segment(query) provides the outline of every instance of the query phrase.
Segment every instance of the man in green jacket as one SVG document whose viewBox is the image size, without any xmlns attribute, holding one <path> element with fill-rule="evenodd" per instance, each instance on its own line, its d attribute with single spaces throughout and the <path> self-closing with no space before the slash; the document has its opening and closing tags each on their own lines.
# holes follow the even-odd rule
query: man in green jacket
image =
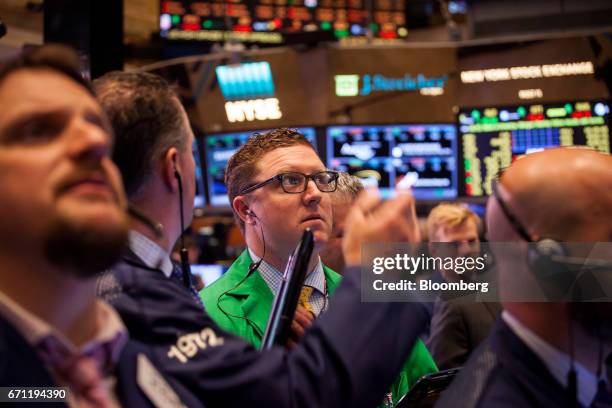
<svg viewBox="0 0 612 408">
<path fill-rule="evenodd" d="M 309 264 L 305 285 L 292 327 L 293 341 L 297 342 L 315 318 L 329 306 L 329 298 L 339 283 L 341 276 L 322 264 L 318 255 L 330 238 L 332 227 L 331 193 L 336 190 L 338 173 L 326 170 L 313 147 L 302 134 L 287 129 L 279 129 L 263 135 L 256 135 L 247 141 L 232 157 L 227 164 L 225 181 L 236 220 L 245 236 L 247 247 L 224 276 L 199 293 L 208 313 L 223 329 L 240 336 L 259 348 L 274 298 L 278 291 L 282 272 L 304 229 L 309 228 L 314 232 L 315 248 Z M 418 340 L 399 377 L 394 384 L 391 398 L 395 403 L 420 376 L 437 370 L 434 362 L 423 343 Z"/>
</svg>

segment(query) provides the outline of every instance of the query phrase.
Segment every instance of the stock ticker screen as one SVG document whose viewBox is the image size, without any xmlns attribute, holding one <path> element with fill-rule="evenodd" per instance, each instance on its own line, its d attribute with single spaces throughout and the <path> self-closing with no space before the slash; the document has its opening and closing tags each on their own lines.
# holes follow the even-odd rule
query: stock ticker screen
<svg viewBox="0 0 612 408">
<path fill-rule="evenodd" d="M 605 101 L 580 101 L 548 104 L 538 104 L 509 107 L 492 107 L 468 109 L 462 109 L 458 114 L 459 130 L 461 137 L 463 193 L 467 196 L 477 197 L 491 194 L 491 183 L 499 171 L 507 167 L 515 160 L 526 154 L 560 146 L 586 146 L 604 152 L 610 153 L 610 135 L 609 128 L 610 104 Z"/>
<path fill-rule="evenodd" d="M 421 125 L 342 126 L 329 127 L 327 131 L 327 155 L 328 167 L 349 173 L 360 178 L 365 186 L 378 186 L 384 199 L 393 195 L 393 188 L 399 185 L 412 187 L 415 198 L 423 200 L 441 200 L 457 198 L 457 167 L 456 158 L 457 146 L 456 129 L 454 125 L 448 124 L 434 125 Z"/>
<path fill-rule="evenodd" d="M 337 38 L 350 37 L 365 37 L 369 28 L 375 38 L 386 39 L 402 38 L 407 36 L 405 7 L 405 0 L 218 0 L 195 1 L 189 0 L 165 1 L 161 0 L 160 31 L 162 37 L 170 39 L 181 40 L 219 41 L 230 39 L 246 42 L 253 42 L 279 44 L 283 42 L 282 34 L 317 31 L 333 31 Z"/>
<path fill-rule="evenodd" d="M 205 139 L 206 149 L 206 161 L 209 203 L 213 206 L 228 206 L 230 205 L 224 180 L 226 164 L 235 151 L 241 146 L 255 133 L 265 133 L 270 130 L 259 130 L 248 132 L 217 134 L 207 135 Z M 316 149 L 316 128 L 308 127 L 301 128 L 293 128 L 306 137 Z"/>
</svg>

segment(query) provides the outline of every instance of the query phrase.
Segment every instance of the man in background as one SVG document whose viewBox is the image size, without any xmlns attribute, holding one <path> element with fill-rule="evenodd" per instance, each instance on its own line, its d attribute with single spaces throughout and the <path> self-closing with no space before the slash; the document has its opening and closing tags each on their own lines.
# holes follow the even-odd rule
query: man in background
<svg viewBox="0 0 612 408">
<path fill-rule="evenodd" d="M 344 172 L 339 172 L 336 191 L 332 195 L 332 205 L 333 223 L 331 235 L 325 247 L 320 254 L 323 263 L 331 268 L 331 269 L 340 273 L 344 270 L 345 264 L 342 253 L 341 247 L 342 239 L 344 235 L 346 217 L 350 209 L 358 195 L 364 188 L 360 180 L 356 177 Z"/>
<path fill-rule="evenodd" d="M 563 275 L 578 277 L 578 273 L 562 260 L 553 261 L 542 251 L 538 256 L 548 267 L 542 270 L 535 269 L 535 252 L 528 251 L 526 246 L 563 247 L 562 242 L 601 242 L 608 246 L 612 238 L 612 156 L 586 149 L 559 148 L 531 154 L 513 163 L 494 187 L 487 209 L 488 237 L 491 242 L 510 243 L 523 257 L 517 260 L 516 251 L 503 251 L 498 258 L 501 297 L 504 311 L 480 349 L 472 355 L 459 376 L 443 396 L 439 407 L 480 407 L 555 406 L 612 407 L 612 367 L 604 367 L 604 362 L 612 351 L 612 303 L 582 302 L 571 303 L 558 301 L 518 302 L 512 300 L 545 282 L 553 285 L 565 281 Z M 609 251 L 595 255 L 610 266 L 602 271 L 606 277 L 612 268 L 612 258 Z M 563 257 L 572 260 L 581 259 L 574 244 Z M 549 278 L 537 284 L 534 279 L 537 275 Z M 550 180 L 564 180 L 557 184 Z M 567 199 L 570 190 L 573 198 Z"/>
<path fill-rule="evenodd" d="M 434 304 L 429 338 L 427 345 L 438 367 L 443 370 L 462 366 L 468 358 L 471 353 L 488 335 L 501 310 L 499 303 L 491 302 L 481 302 L 474 299 L 459 299 L 452 301 L 440 297 Z M 458 204 L 444 203 L 433 208 L 427 219 L 427 226 L 429 238 L 429 248 L 432 256 L 451 257 L 476 257 L 480 255 L 479 227 L 481 222 L 477 215 L 468 209 Z M 456 274 L 452 271 L 441 270 L 443 278 L 448 281 L 453 281 L 462 276 Z M 436 243 L 445 243 L 437 246 Z"/>
</svg>

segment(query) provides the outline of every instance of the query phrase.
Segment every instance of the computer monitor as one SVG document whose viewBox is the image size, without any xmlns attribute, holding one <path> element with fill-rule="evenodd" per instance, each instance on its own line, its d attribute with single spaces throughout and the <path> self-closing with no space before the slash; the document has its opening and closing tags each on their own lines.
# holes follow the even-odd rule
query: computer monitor
<svg viewBox="0 0 612 408">
<path fill-rule="evenodd" d="M 199 145 L 197 139 L 194 139 L 193 152 L 195 162 L 196 188 L 196 193 L 194 199 L 194 208 L 198 209 L 200 208 L 204 208 L 206 204 L 206 201 L 204 185 L 203 168 L 201 164 L 201 158 L 199 149 Z"/>
<path fill-rule="evenodd" d="M 209 200 L 212 206 L 228 206 L 230 205 L 224 180 L 225 169 L 227 162 L 237 149 L 241 146 L 255 133 L 265 133 L 271 130 L 259 130 L 239 133 L 212 134 L 207 136 L 205 140 L 206 146 L 205 150 L 206 152 L 208 191 Z M 317 148 L 315 128 L 309 127 L 293 128 L 304 136 Z"/>
<path fill-rule="evenodd" d="M 206 288 L 219 278 L 227 271 L 228 267 L 223 265 L 213 264 L 195 264 L 190 266 L 192 274 L 199 276 L 202 280 Z"/>
<path fill-rule="evenodd" d="M 391 196 L 395 187 L 400 184 L 411 187 L 415 198 L 423 200 L 441 200 L 457 198 L 457 180 L 456 161 L 457 143 L 455 126 L 451 124 L 415 124 L 413 125 L 384 125 L 338 126 L 329 127 L 327 131 L 327 165 L 332 169 L 344 171 L 361 178 L 365 186 L 378 186 L 384 199 Z"/>
<path fill-rule="evenodd" d="M 491 182 L 501 171 L 523 155 L 560 146 L 587 146 L 603 152 L 610 153 L 610 139 L 609 128 L 610 106 L 607 101 L 579 101 L 541 104 L 527 104 L 519 106 L 472 108 L 461 109 L 458 116 L 459 128 L 462 144 L 462 159 L 461 174 L 463 195 L 476 197 L 491 195 Z"/>
</svg>

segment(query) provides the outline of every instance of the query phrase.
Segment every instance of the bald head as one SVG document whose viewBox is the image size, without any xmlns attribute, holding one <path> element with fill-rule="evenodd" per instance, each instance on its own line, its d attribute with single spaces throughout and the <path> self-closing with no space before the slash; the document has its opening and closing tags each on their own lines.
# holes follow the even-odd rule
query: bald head
<svg viewBox="0 0 612 408">
<path fill-rule="evenodd" d="M 558 148 L 528 155 L 514 163 L 502 176 L 499 192 L 501 197 L 528 232 L 533 240 L 547 237 L 565 241 L 612 241 L 612 156 L 588 149 Z M 488 227 L 491 241 L 512 241 L 522 239 L 511 227 L 495 199 L 490 198 L 488 214 Z"/>
<path fill-rule="evenodd" d="M 532 241 L 548 238 L 568 242 L 607 242 L 612 240 L 612 156 L 586 149 L 558 148 L 528 155 L 514 163 L 503 175 L 498 186 L 499 197 L 526 231 Z M 609 321 L 609 303 L 529 303 L 512 301 L 514 294 L 524 295 L 529 299 L 530 291 L 541 288 L 527 264 L 527 244 L 505 214 L 499 200 L 491 196 L 487 210 L 488 235 L 491 241 L 503 242 L 518 241 L 512 248 L 499 255 L 499 286 L 504 308 L 547 342 L 562 350 L 569 350 L 568 332 L 572 320 L 580 322 L 586 333 L 593 333 L 594 322 Z M 577 360 L 592 367 L 596 364 L 588 346 L 584 346 L 585 353 L 577 352 Z M 612 333 L 612 325 L 597 323 L 598 330 Z"/>
</svg>

